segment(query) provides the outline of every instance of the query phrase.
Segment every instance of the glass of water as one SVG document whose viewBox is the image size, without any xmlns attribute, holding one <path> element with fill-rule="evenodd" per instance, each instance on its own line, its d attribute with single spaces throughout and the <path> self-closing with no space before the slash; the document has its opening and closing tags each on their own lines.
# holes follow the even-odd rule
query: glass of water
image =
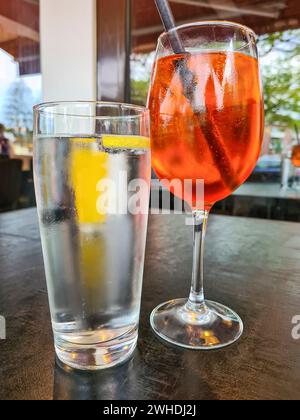
<svg viewBox="0 0 300 420">
<path fill-rule="evenodd" d="M 75 369 L 96 370 L 116 365 L 128 359 L 133 352 L 137 344 L 149 201 L 151 169 L 148 111 L 144 108 L 121 104 L 84 102 L 70 103 L 45 103 L 35 107 L 34 158 L 35 185 L 43 252 L 56 352 L 61 361 Z"/>
</svg>

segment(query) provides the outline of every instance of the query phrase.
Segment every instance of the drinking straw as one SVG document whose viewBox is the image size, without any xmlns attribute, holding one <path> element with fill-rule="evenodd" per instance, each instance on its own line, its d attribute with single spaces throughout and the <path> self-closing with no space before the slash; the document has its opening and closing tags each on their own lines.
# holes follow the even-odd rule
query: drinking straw
<svg viewBox="0 0 300 420">
<path fill-rule="evenodd" d="M 203 116 L 198 110 L 193 110 L 196 117 L 199 123 L 200 128 L 207 141 L 210 152 L 215 164 L 221 175 L 223 181 L 229 189 L 235 188 L 234 181 L 234 172 L 222 138 L 220 133 L 213 121 L 213 116 L 211 115 L 203 122 Z M 176 54 L 187 54 L 176 29 L 175 21 L 168 0 L 155 0 L 156 6 L 158 10 L 164 27 L 169 36 L 170 43 L 173 51 Z M 180 64 L 179 71 L 184 89 L 184 94 L 189 102 L 193 104 L 193 99 L 194 91 L 193 86 L 195 85 L 196 75 L 187 67 L 184 57 Z"/>
<path fill-rule="evenodd" d="M 171 46 L 175 54 L 180 54 L 185 52 L 183 45 L 177 31 L 170 31 L 176 27 L 174 17 L 170 8 L 168 1 L 163 0 L 155 0 L 156 5 L 158 10 L 164 27 L 166 32 L 169 32 Z"/>
</svg>

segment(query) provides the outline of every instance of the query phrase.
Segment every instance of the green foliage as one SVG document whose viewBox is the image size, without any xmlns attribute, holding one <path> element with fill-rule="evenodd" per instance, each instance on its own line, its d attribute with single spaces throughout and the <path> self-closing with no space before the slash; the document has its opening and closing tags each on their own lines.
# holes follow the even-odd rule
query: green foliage
<svg viewBox="0 0 300 420">
<path fill-rule="evenodd" d="M 259 41 L 260 54 L 263 60 L 267 58 L 268 64 L 262 65 L 262 72 L 264 88 L 265 110 L 266 124 L 280 125 L 289 128 L 300 127 L 300 34 L 300 30 L 294 31 L 288 31 L 262 36 Z"/>
<path fill-rule="evenodd" d="M 274 68 L 266 68 L 263 73 L 264 92 L 265 104 L 265 111 L 266 123 L 269 124 L 281 125 L 285 127 L 294 128 L 295 125 L 300 126 L 300 74 L 294 72 L 287 66 L 278 67 L 274 73 Z"/>
<path fill-rule="evenodd" d="M 266 123 L 272 125 L 277 125 L 289 128 L 300 127 L 300 30 L 290 30 L 288 31 L 269 34 L 260 37 L 258 42 L 260 53 L 262 60 L 262 72 L 264 88 L 265 110 Z M 151 62 L 154 58 L 154 54 L 137 54 L 132 57 L 133 66 L 140 69 L 138 77 L 134 77 L 131 83 L 132 91 L 132 102 L 138 104 L 145 105 L 147 97 L 150 77 Z"/>
<path fill-rule="evenodd" d="M 148 92 L 149 84 L 149 80 L 132 80 L 131 83 L 131 102 L 137 105 L 141 105 L 143 106 L 146 104 Z"/>
<path fill-rule="evenodd" d="M 150 78 L 153 62 L 155 58 L 155 52 L 145 54 L 132 54 L 131 59 L 131 74 L 132 78 L 131 83 L 131 98 L 133 103 L 139 105 L 146 105 L 149 86 L 150 82 Z"/>
<path fill-rule="evenodd" d="M 288 31 L 274 33 L 261 36 L 258 41 L 258 45 L 260 50 L 260 55 L 265 56 L 269 54 L 274 51 L 284 54 L 285 59 L 291 59 L 294 57 L 299 56 L 300 52 L 300 30 L 286 30 Z"/>
</svg>

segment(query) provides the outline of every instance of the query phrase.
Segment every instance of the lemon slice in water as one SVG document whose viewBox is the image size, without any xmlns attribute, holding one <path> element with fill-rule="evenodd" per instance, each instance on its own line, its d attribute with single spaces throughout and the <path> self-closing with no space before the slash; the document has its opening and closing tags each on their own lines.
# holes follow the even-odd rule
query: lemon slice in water
<svg viewBox="0 0 300 420">
<path fill-rule="evenodd" d="M 97 206 L 97 202 L 100 198 L 101 194 L 98 190 L 97 185 L 103 180 L 109 177 L 109 152 L 117 149 L 126 150 L 146 150 L 150 148 L 150 139 L 142 136 L 103 135 L 101 138 L 103 149 L 99 149 L 98 139 L 94 138 L 72 138 L 71 171 L 72 189 L 74 193 L 79 222 L 82 223 L 104 223 L 106 220 L 106 215 L 98 213 Z"/>
<path fill-rule="evenodd" d="M 150 149 L 150 139 L 146 137 L 140 136 L 135 136 L 115 135 L 102 135 L 102 144 L 105 149 Z"/>
<path fill-rule="evenodd" d="M 107 217 L 103 214 L 99 214 L 97 207 L 97 201 L 101 195 L 97 190 L 97 184 L 109 176 L 109 169 L 108 165 L 109 157 L 107 153 L 98 150 L 97 142 L 97 138 L 72 138 L 72 151 L 70 156 L 71 186 L 74 196 L 79 222 L 87 224 L 91 223 L 104 223 Z"/>
</svg>

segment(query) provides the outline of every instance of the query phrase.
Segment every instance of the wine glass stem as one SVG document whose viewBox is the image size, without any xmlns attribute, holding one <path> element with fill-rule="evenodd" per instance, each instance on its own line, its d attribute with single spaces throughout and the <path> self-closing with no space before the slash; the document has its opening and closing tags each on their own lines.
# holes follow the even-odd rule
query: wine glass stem
<svg viewBox="0 0 300 420">
<path fill-rule="evenodd" d="M 204 272 L 203 268 L 204 252 L 204 247 L 207 224 L 208 220 L 209 212 L 204 210 L 194 210 L 193 213 L 194 236 L 193 245 L 193 262 L 192 285 L 187 307 L 189 311 L 205 311 L 204 284 Z"/>
</svg>

